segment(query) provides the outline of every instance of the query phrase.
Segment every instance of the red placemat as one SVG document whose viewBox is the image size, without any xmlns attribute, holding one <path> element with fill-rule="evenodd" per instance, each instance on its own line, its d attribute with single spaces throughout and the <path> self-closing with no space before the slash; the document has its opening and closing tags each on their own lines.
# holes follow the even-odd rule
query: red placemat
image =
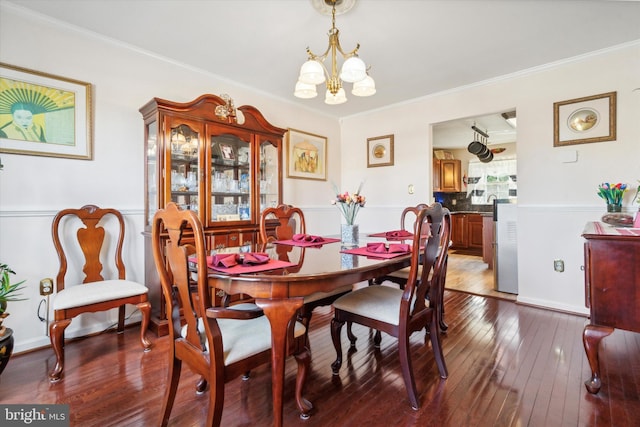
<svg viewBox="0 0 640 427">
<path fill-rule="evenodd" d="M 345 253 L 366 256 L 374 258 L 379 258 L 388 259 L 409 254 L 410 252 L 381 253 L 367 251 L 367 247 L 359 247 L 357 248 L 341 251 L 341 253 Z"/>
<path fill-rule="evenodd" d="M 408 240 L 413 239 L 413 233 L 403 230 L 396 230 L 392 231 L 384 232 L 369 234 L 369 237 L 383 237 L 389 240 Z"/>
<path fill-rule="evenodd" d="M 321 246 L 325 244 L 339 242 L 342 240 L 338 238 L 331 238 L 323 237 L 323 241 L 319 242 L 293 241 L 295 240 L 283 240 L 273 241 L 277 244 L 282 244 L 286 245 L 304 247 L 317 247 Z"/>
<path fill-rule="evenodd" d="M 214 256 L 207 256 L 207 263 L 208 267 L 214 270 L 230 274 L 244 274 L 279 269 L 297 265 L 295 263 L 271 259 L 267 263 L 256 265 L 243 265 L 239 264 L 228 268 L 211 266 L 211 262 Z M 197 258 L 190 257 L 188 261 L 197 262 Z"/>
</svg>

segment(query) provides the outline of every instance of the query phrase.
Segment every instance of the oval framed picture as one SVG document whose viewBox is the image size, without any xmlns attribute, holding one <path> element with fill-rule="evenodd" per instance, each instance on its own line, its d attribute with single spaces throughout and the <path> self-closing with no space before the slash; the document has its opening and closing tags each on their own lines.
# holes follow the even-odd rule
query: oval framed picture
<svg viewBox="0 0 640 427">
<path fill-rule="evenodd" d="M 590 143 L 616 140 L 616 92 L 611 92 L 554 103 L 554 146 L 557 147 L 578 144 Z"/>
<path fill-rule="evenodd" d="M 583 132 L 593 128 L 598 125 L 600 116 L 597 110 L 590 108 L 580 108 L 569 115 L 568 119 L 567 124 L 569 128 L 576 132 Z"/>
<path fill-rule="evenodd" d="M 394 140 L 394 135 L 386 135 L 384 136 L 376 137 L 367 139 L 367 167 L 392 166 L 394 162 L 393 152 Z"/>
</svg>

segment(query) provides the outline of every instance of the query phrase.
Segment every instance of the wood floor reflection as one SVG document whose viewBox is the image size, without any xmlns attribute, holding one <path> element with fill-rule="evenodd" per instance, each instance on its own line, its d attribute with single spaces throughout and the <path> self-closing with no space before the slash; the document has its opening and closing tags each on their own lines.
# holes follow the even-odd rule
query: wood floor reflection
<svg viewBox="0 0 640 427">
<path fill-rule="evenodd" d="M 413 362 L 422 406 L 417 412 L 410 408 L 404 388 L 394 339 L 384 334 L 380 349 L 373 348 L 371 330 L 354 325 L 354 332 L 358 337 L 357 350 L 347 355 L 339 376 L 332 376 L 330 366 L 335 356 L 329 333 L 331 308 L 318 309 L 312 321 L 310 336 L 313 358 L 305 394 L 315 405 L 315 412 L 309 420 L 300 421 L 294 402 L 295 362 L 289 360 L 286 367 L 284 420 L 286 426 L 584 426 L 637 426 L 640 406 L 640 334 L 618 331 L 603 340 L 600 354 L 603 386 L 598 396 L 589 394 L 582 383 L 591 375 L 580 338 L 586 318 L 516 304 L 509 301 L 454 291 L 445 291 L 445 309 L 449 330 L 441 339 L 450 375 L 447 380 L 439 380 L 433 356 L 425 345 L 424 332 L 414 334 L 412 341 Z M 168 366 L 167 337 L 155 338 L 152 352 L 141 352 L 136 328 L 129 328 L 120 336 L 111 332 L 67 342 L 64 379 L 55 385 L 48 382 L 47 372 L 56 361 L 50 348 L 14 356 L 0 378 L 0 403 L 66 403 L 70 405 L 71 427 L 157 426 Z M 250 381 L 234 380 L 227 384 L 222 424 L 226 427 L 241 426 L 269 426 L 272 422 L 270 370 L 268 366 L 252 372 Z M 171 426 L 200 426 L 205 418 L 207 395 L 195 395 L 196 376 L 185 369 L 170 422 Z M 344 349 L 349 348 L 343 332 Z"/>
<path fill-rule="evenodd" d="M 456 290 L 473 294 L 478 295 L 515 301 L 517 296 L 513 294 L 503 292 L 499 292 L 494 289 L 494 281 L 493 270 L 489 268 L 487 264 L 483 262 L 481 257 L 473 255 L 460 254 L 453 251 L 449 256 L 445 288 L 451 290 Z"/>
</svg>

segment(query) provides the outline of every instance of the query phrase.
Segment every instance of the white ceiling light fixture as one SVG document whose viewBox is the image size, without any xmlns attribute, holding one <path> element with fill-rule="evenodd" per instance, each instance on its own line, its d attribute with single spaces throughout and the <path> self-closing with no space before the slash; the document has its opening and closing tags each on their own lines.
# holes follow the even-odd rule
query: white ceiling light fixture
<svg viewBox="0 0 640 427">
<path fill-rule="evenodd" d="M 336 7 L 340 7 L 343 13 L 352 7 L 356 0 L 313 0 L 314 7 L 323 13 L 327 6 L 331 8 L 332 22 L 332 27 L 329 31 L 329 45 L 326 51 L 321 55 L 316 55 L 307 47 L 308 58 L 301 68 L 294 95 L 299 98 L 312 98 L 317 96 L 316 85 L 325 83 L 327 88 L 324 102 L 331 105 L 341 104 L 347 101 L 346 95 L 342 82 L 353 83 L 352 93 L 356 96 L 370 96 L 376 93 L 375 82 L 368 74 L 366 65 L 357 55 L 359 44 L 351 52 L 345 53 L 340 46 L 339 31 L 335 26 Z M 337 57 L 338 51 L 342 56 L 344 62 L 338 74 Z M 324 65 L 324 60 L 331 55 L 331 68 L 330 72 Z"/>
</svg>

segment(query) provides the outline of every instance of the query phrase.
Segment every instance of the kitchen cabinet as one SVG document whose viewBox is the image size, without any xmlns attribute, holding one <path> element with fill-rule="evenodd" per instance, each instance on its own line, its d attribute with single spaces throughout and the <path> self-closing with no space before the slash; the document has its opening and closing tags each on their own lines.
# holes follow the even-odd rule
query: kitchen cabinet
<svg viewBox="0 0 640 427">
<path fill-rule="evenodd" d="M 640 332 L 640 253 L 640 237 L 624 229 L 618 229 L 600 222 L 589 222 L 582 233 L 585 239 L 584 248 L 585 270 L 585 303 L 590 312 L 590 323 L 584 327 L 583 343 L 592 373 L 591 378 L 584 383 L 589 393 L 597 393 L 601 387 L 601 381 L 599 363 L 599 347 L 601 340 L 618 329 L 635 332 Z"/>
<path fill-rule="evenodd" d="M 447 160 L 433 159 L 433 185 L 434 191 L 443 192 L 461 192 L 461 161 L 453 159 Z"/>
<path fill-rule="evenodd" d="M 452 212 L 452 237 L 451 235 L 452 244 L 451 249 L 461 250 L 470 254 L 477 255 L 482 255 L 483 251 L 483 222 L 482 215 L 478 213 L 460 213 Z"/>
<path fill-rule="evenodd" d="M 154 98 L 140 109 L 144 123 L 145 169 L 145 210 L 144 214 L 145 240 L 145 279 L 152 305 L 151 330 L 161 336 L 168 332 L 164 302 L 151 250 L 150 226 L 155 212 L 171 202 L 197 213 L 204 229 L 205 242 L 210 249 L 234 247 L 256 242 L 258 238 L 260 214 L 266 208 L 281 203 L 282 185 L 282 146 L 285 129 L 272 126 L 254 106 L 242 106 L 236 110 L 231 99 L 226 96 L 204 95 L 190 102 L 180 103 Z"/>
</svg>

